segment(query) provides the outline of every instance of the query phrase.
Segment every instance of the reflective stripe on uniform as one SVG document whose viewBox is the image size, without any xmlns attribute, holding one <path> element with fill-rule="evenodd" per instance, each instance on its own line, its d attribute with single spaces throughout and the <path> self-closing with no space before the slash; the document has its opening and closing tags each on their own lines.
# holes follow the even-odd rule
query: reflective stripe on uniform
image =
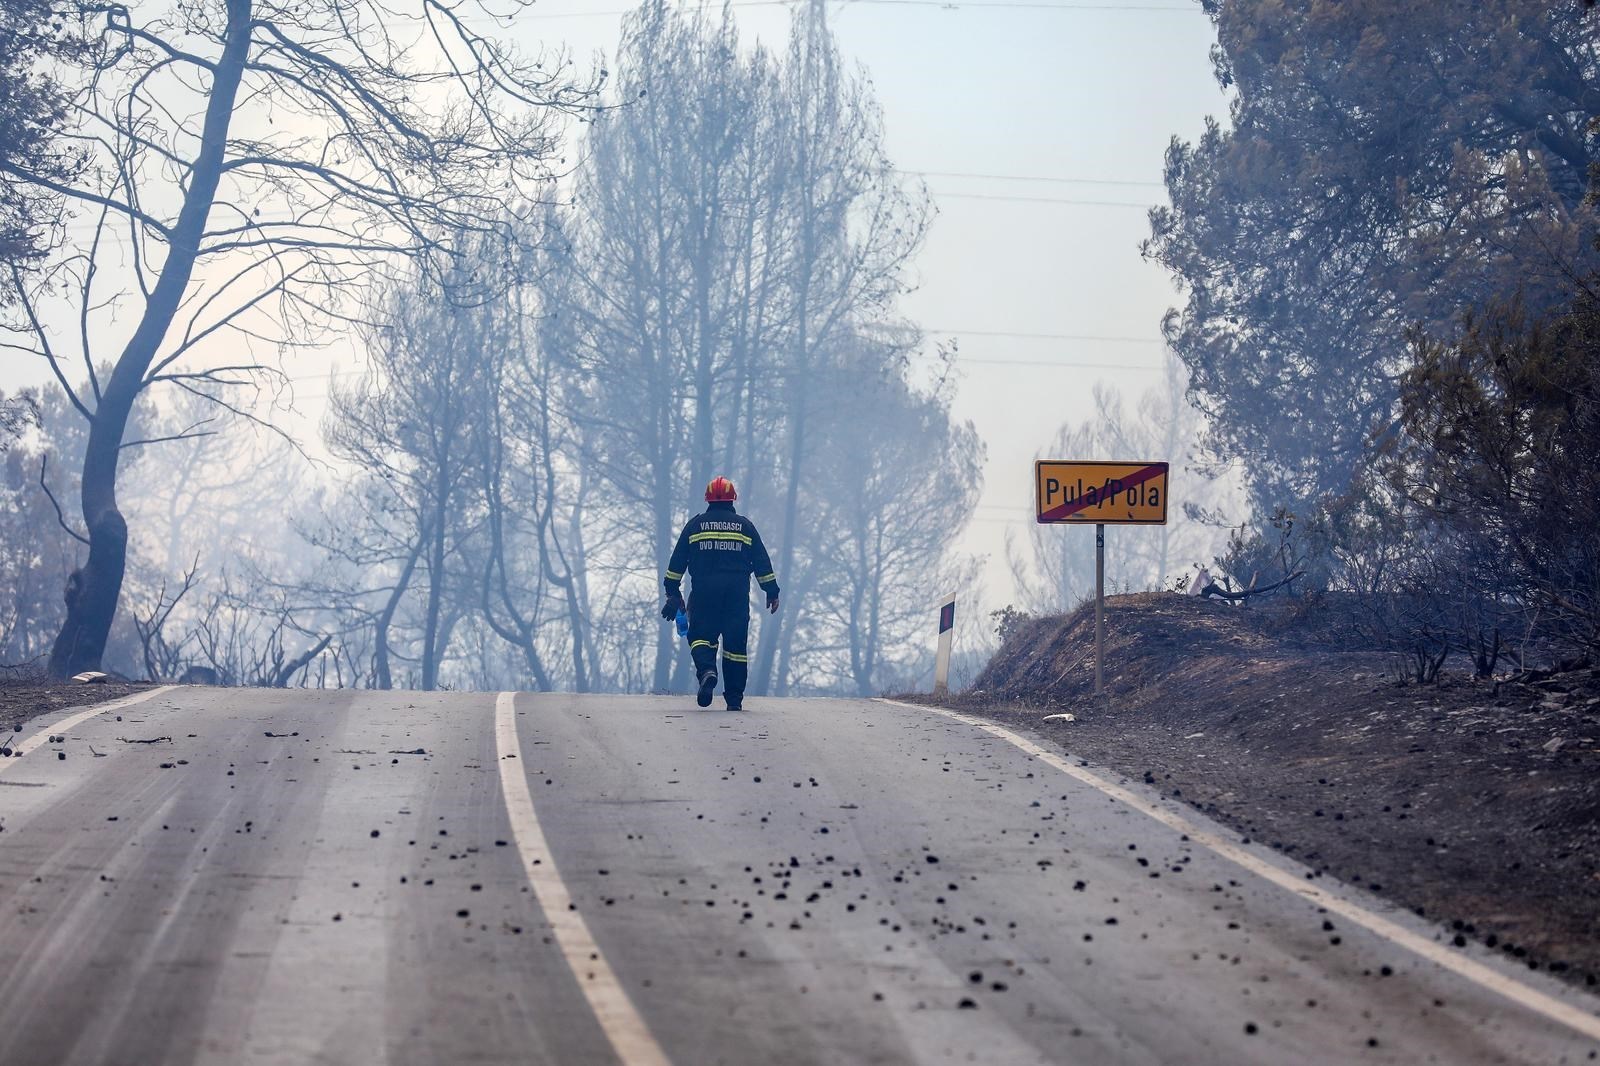
<svg viewBox="0 0 1600 1066">
<path fill-rule="evenodd" d="M 776 572 L 756 577 L 758 584 L 763 584 L 776 581 Z"/>
<path fill-rule="evenodd" d="M 676 581 L 681 580 L 684 575 L 678 572 L 669 571 L 666 572 L 666 579 Z"/>
<path fill-rule="evenodd" d="M 749 663 L 749 656 L 732 653 L 724 650 L 721 657 L 726 661 L 741 663 Z"/>
<path fill-rule="evenodd" d="M 716 644 L 710 641 L 702 640 L 697 640 L 690 643 L 690 650 L 700 647 L 706 647 L 715 648 Z"/>
<path fill-rule="evenodd" d="M 742 533 L 730 532 L 709 531 L 693 534 L 689 539 L 691 544 L 705 540 L 724 540 L 739 541 L 746 545 L 753 546 L 753 541 L 751 537 Z"/>
</svg>

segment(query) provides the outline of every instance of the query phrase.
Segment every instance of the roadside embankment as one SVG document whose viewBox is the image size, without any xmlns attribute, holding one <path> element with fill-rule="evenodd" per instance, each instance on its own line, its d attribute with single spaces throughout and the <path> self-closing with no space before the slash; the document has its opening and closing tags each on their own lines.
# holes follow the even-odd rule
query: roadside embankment
<svg viewBox="0 0 1600 1066">
<path fill-rule="evenodd" d="M 1279 600 L 1267 606 L 1235 607 L 1173 594 L 1145 594 L 1108 599 L 1105 678 L 1109 698 L 1101 705 L 1093 696 L 1094 609 L 1022 622 L 968 691 L 943 702 L 1046 737 L 1084 760 L 1124 772 L 1319 871 L 1393 900 L 1451 928 L 1458 944 L 1476 939 L 1526 964 L 1593 988 L 1600 983 L 1600 669 L 1574 671 L 1524 684 L 1474 680 L 1448 670 L 1431 686 L 1399 683 L 1392 655 L 1359 640 L 1352 602 Z M 1043 721 L 1045 714 L 1069 712 L 1075 721 Z"/>
<path fill-rule="evenodd" d="M 112 680 L 87 685 L 34 678 L 0 678 L 0 729 L 7 735 L 34 718 L 61 710 L 113 700 L 151 687 L 150 683 Z"/>
</svg>

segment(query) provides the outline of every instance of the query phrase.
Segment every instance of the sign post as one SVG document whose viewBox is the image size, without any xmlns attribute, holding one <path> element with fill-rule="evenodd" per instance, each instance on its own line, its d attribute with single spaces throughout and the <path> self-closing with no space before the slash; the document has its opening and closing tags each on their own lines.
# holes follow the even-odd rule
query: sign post
<svg viewBox="0 0 1600 1066">
<path fill-rule="evenodd" d="M 1104 561 L 1105 525 L 1101 523 L 1096 525 L 1096 598 L 1095 621 L 1095 696 L 1100 697 L 1103 693 L 1104 607 Z"/>
<path fill-rule="evenodd" d="M 1167 517 L 1169 463 L 1163 462 L 1038 460 L 1035 464 L 1036 520 L 1042 524 L 1094 524 L 1096 529 L 1095 676 L 1095 696 L 1103 696 L 1104 624 L 1104 554 L 1106 525 L 1165 525 Z"/>
<path fill-rule="evenodd" d="M 952 646 L 956 596 L 951 594 L 941 605 L 940 610 L 934 694 L 940 696 L 948 695 L 948 677 Z"/>
</svg>

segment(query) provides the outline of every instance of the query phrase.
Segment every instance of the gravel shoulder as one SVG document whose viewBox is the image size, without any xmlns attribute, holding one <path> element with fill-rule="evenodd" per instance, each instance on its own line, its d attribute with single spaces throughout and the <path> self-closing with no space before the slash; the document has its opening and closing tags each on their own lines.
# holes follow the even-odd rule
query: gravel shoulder
<svg viewBox="0 0 1600 1066">
<path fill-rule="evenodd" d="M 1474 939 L 1527 965 L 1592 989 L 1600 982 L 1600 670 L 1586 668 L 1519 684 L 1471 681 L 1458 672 L 1433 685 L 1399 684 L 1389 655 L 1340 640 L 1336 605 L 1242 609 L 1176 595 L 1146 594 L 1107 601 L 1107 703 L 1093 698 L 1093 610 L 1025 622 L 968 691 L 943 702 L 1046 737 L 1072 754 L 1137 778 L 1319 871 L 1371 891 L 1451 928 L 1459 946 Z M 1043 721 L 1045 715 L 1065 712 L 1075 721 Z"/>
<path fill-rule="evenodd" d="M 35 718 L 67 709 L 109 701 L 149 689 L 153 685 L 145 682 L 109 681 L 87 685 L 36 680 L 0 679 L 0 726 L 6 733 L 15 733 L 20 725 L 26 731 L 28 722 Z"/>
</svg>

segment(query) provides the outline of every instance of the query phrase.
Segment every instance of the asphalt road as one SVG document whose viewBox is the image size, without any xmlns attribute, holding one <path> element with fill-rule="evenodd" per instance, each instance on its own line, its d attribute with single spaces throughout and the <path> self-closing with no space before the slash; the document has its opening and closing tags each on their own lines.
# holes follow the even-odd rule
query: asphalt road
<svg viewBox="0 0 1600 1066">
<path fill-rule="evenodd" d="M 1578 1063 L 1596 1058 L 1595 1001 L 1483 957 L 1481 973 L 1462 975 L 1367 927 L 1362 913 L 1469 960 L 1430 925 L 1319 879 L 1340 903 L 1329 910 L 1289 889 L 1305 872 L 1187 813 L 1170 825 L 995 733 L 922 709 L 869 701 L 754 701 L 749 713 L 698 712 L 689 699 L 224 690 L 184 688 L 90 717 L 0 768 L 0 1064 L 314 1063 L 729 1063 Z M 65 715 L 36 722 L 27 736 L 54 734 Z M 1133 783 L 1135 802 L 1175 812 Z"/>
</svg>

